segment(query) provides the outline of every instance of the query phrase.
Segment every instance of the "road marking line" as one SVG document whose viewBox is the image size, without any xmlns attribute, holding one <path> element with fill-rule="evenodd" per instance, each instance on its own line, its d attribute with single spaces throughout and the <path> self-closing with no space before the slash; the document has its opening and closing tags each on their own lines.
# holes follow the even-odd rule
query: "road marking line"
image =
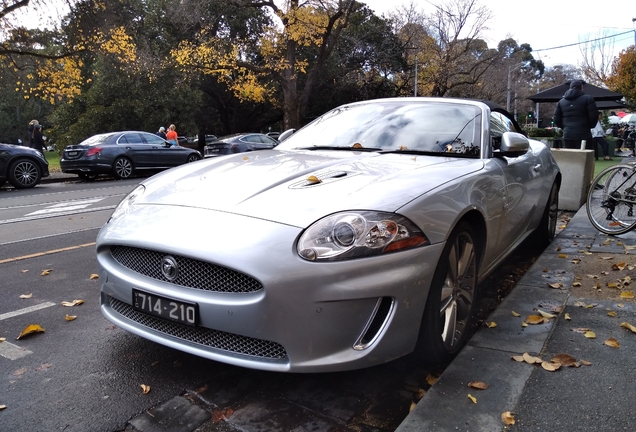
<svg viewBox="0 0 636 432">
<path fill-rule="evenodd" d="M 4 220 L 0 220 L 0 225 L 5 224 L 45 219 L 63 216 L 80 214 L 87 213 L 95 213 L 100 211 L 109 210 L 113 210 L 118 205 L 110 205 L 101 207 L 89 208 L 77 210 L 56 212 L 52 214 L 51 213 L 20 217 L 18 218 Z"/>
<path fill-rule="evenodd" d="M 90 199 L 77 200 L 59 203 L 54 204 L 40 210 L 26 214 L 25 217 L 41 214 L 45 214 L 59 212 L 63 212 L 77 210 L 85 208 L 92 204 L 96 203 L 105 199 L 106 198 L 92 198 Z"/>
<path fill-rule="evenodd" d="M 16 360 L 26 356 L 33 353 L 33 352 L 25 348 L 22 348 L 18 346 L 5 341 L 5 342 L 0 343 L 0 356 L 4 357 L 10 360 Z"/>
<path fill-rule="evenodd" d="M 0 260 L 0 264 L 9 263 L 32 258 L 44 256 L 56 253 L 74 250 L 79 249 L 85 247 L 93 246 L 97 243 L 94 242 L 89 243 L 53 250 L 43 252 L 17 257 Z"/>
<path fill-rule="evenodd" d="M 40 304 L 10 312 L 2 314 L 0 314 L 0 321 L 17 316 L 32 312 L 50 307 L 57 304 L 50 302 L 46 302 Z"/>
</svg>

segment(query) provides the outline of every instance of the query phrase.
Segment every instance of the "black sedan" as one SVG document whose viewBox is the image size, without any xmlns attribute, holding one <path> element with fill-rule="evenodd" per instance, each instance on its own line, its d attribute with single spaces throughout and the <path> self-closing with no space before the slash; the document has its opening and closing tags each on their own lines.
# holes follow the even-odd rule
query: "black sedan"
<svg viewBox="0 0 636 432">
<path fill-rule="evenodd" d="M 206 158 L 219 156 L 237 153 L 254 151 L 258 150 L 273 149 L 279 142 L 265 134 L 257 133 L 243 134 L 238 134 L 230 135 L 218 138 L 217 140 L 206 145 L 204 155 Z"/>
<path fill-rule="evenodd" d="M 200 153 L 196 150 L 174 145 L 154 134 L 136 131 L 122 131 L 96 135 L 89 138 L 77 145 L 70 145 L 65 148 L 60 163 L 62 172 L 76 174 L 82 179 L 91 180 L 102 174 L 109 174 L 118 179 L 130 178 L 135 172 L 162 170 L 202 159 Z"/>
<path fill-rule="evenodd" d="M 18 189 L 30 188 L 34 187 L 40 182 L 41 178 L 49 176 L 48 163 L 43 154 L 31 148 L 20 146 L 0 143 L 0 187 L 4 185 L 8 179 L 11 185 Z"/>
</svg>

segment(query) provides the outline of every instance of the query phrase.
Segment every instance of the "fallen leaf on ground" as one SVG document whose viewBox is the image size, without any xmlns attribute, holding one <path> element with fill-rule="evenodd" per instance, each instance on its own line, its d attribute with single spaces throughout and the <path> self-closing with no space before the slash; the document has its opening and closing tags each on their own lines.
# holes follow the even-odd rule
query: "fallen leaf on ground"
<svg viewBox="0 0 636 432">
<path fill-rule="evenodd" d="M 591 330 L 588 328 L 572 328 L 571 331 L 578 333 L 584 334 Z"/>
<path fill-rule="evenodd" d="M 606 314 L 610 317 L 616 317 L 617 315 L 618 314 L 614 311 L 610 311 Z"/>
<path fill-rule="evenodd" d="M 531 364 L 535 364 L 542 363 L 543 361 L 541 358 L 533 356 L 526 352 L 526 353 L 523 354 L 523 358 L 526 363 Z"/>
<path fill-rule="evenodd" d="M 40 326 L 41 325 L 35 324 L 29 324 L 16 339 L 17 340 L 18 340 L 30 334 L 38 332 L 45 332 L 45 329 Z"/>
<path fill-rule="evenodd" d="M 25 273 L 29 271 L 30 270 L 24 269 L 19 271 L 21 271 L 21 273 Z"/>
<path fill-rule="evenodd" d="M 561 283 L 555 282 L 557 283 L 548 283 L 548 286 L 554 289 L 559 289 L 563 287 L 563 284 Z"/>
<path fill-rule="evenodd" d="M 568 257 L 567 254 L 558 254 L 557 257 L 563 259 L 567 258 Z"/>
<path fill-rule="evenodd" d="M 549 371 L 553 372 L 559 369 L 561 365 L 557 363 L 546 362 L 542 362 L 541 365 L 543 369 Z"/>
<path fill-rule="evenodd" d="M 521 324 L 522 327 L 527 327 L 528 325 L 524 320 Z"/>
<path fill-rule="evenodd" d="M 489 386 L 489 384 L 479 381 L 473 381 L 469 383 L 468 386 L 475 389 L 484 390 L 488 388 Z"/>
<path fill-rule="evenodd" d="M 53 269 L 46 269 L 48 270 L 44 270 L 41 272 L 41 276 L 44 276 L 49 275 L 52 270 Z"/>
<path fill-rule="evenodd" d="M 573 258 L 571 262 L 574 264 L 579 264 L 581 261 L 581 259 L 577 258 L 574 259 Z"/>
<path fill-rule="evenodd" d="M 411 412 L 416 406 L 417 405 L 416 402 L 411 402 L 410 409 L 409 407 L 409 412 Z"/>
<path fill-rule="evenodd" d="M 588 308 L 588 309 L 597 307 L 599 305 L 596 303 L 592 303 L 594 304 L 588 304 L 584 307 Z"/>
<path fill-rule="evenodd" d="M 619 288 L 617 283 L 613 282 L 609 282 L 608 284 L 607 282 L 607 287 L 613 289 L 617 289 Z"/>
<path fill-rule="evenodd" d="M 519 317 L 522 316 L 518 313 L 514 311 L 511 312 L 511 313 L 513 317 Z"/>
<path fill-rule="evenodd" d="M 426 382 L 431 386 L 435 384 L 438 379 L 438 377 L 434 377 L 433 375 L 429 374 L 426 379 Z"/>
<path fill-rule="evenodd" d="M 514 415 L 512 412 L 508 411 L 503 413 L 502 412 L 501 418 L 504 424 L 507 425 L 514 425 L 515 423 Z"/>
<path fill-rule="evenodd" d="M 97 274 L 91 274 L 89 278 L 90 280 L 94 280 L 99 278 L 99 275 Z"/>
<path fill-rule="evenodd" d="M 622 270 L 628 265 L 624 262 L 619 262 L 621 263 L 614 263 L 612 266 L 612 270 Z"/>
<path fill-rule="evenodd" d="M 66 314 L 65 316 L 65 320 L 68 321 L 72 321 L 76 319 L 77 317 L 78 316 L 73 316 Z"/>
<path fill-rule="evenodd" d="M 150 386 L 144 384 L 140 384 L 140 386 L 142 389 L 142 393 L 144 394 L 148 394 L 150 391 Z"/>
<path fill-rule="evenodd" d="M 587 366 L 591 366 L 591 362 L 584 360 L 583 361 L 581 358 L 580 363 L 583 365 Z"/>
<path fill-rule="evenodd" d="M 212 418 L 214 423 L 217 423 L 225 419 L 233 414 L 233 410 L 230 408 L 224 408 L 226 409 L 219 410 L 215 410 L 212 414 Z"/>
<path fill-rule="evenodd" d="M 522 355 L 511 356 L 512 359 L 518 362 L 525 362 L 524 356 Z"/>
<path fill-rule="evenodd" d="M 618 348 L 620 347 L 620 343 L 615 339 L 613 338 L 609 338 L 603 343 L 606 345 L 613 348 Z"/>
<path fill-rule="evenodd" d="M 596 336 L 595 332 L 591 331 L 588 331 L 583 335 L 587 338 L 596 338 Z"/>
<path fill-rule="evenodd" d="M 620 324 L 620 327 L 626 328 L 633 332 L 634 333 L 636 333 L 636 327 L 632 325 L 627 322 L 624 322 Z"/>
<path fill-rule="evenodd" d="M 571 318 L 569 314 L 570 313 L 566 313 L 564 317 L 565 320 L 571 320 Z"/>
<path fill-rule="evenodd" d="M 494 321 L 492 322 L 487 323 L 487 327 L 489 328 L 493 328 L 497 326 L 497 325 Z"/>
<path fill-rule="evenodd" d="M 474 403 L 476 404 L 477 403 L 477 399 L 475 397 L 470 394 L 467 395 L 470 400 Z"/>
<path fill-rule="evenodd" d="M 78 305 L 80 305 L 84 303 L 84 300 L 78 299 L 76 299 L 71 302 L 65 301 L 64 300 L 61 304 L 64 306 L 68 307 L 72 307 Z"/>
<path fill-rule="evenodd" d="M 32 298 L 32 293 L 28 294 L 26 294 L 20 295 L 20 298 L 23 299 L 27 299 Z"/>
<path fill-rule="evenodd" d="M 561 353 L 553 357 L 551 360 L 552 363 L 557 363 L 562 365 L 563 366 L 568 367 L 575 366 L 576 364 L 576 359 L 573 357 L 565 353 Z"/>
<path fill-rule="evenodd" d="M 585 307 L 585 303 L 580 301 L 576 301 L 574 304 L 574 306 L 579 307 Z"/>
<path fill-rule="evenodd" d="M 542 317 L 550 319 L 551 318 L 556 318 L 556 315 L 551 314 L 540 309 L 538 309 L 538 311 L 541 315 Z"/>
<path fill-rule="evenodd" d="M 603 260 L 611 260 L 614 258 L 611 256 L 607 256 L 603 257 L 599 257 Z"/>
<path fill-rule="evenodd" d="M 524 321 L 528 324 L 534 324 L 532 325 L 542 324 L 549 321 L 550 320 L 546 320 L 544 317 L 537 315 L 529 315 Z"/>
<path fill-rule="evenodd" d="M 0 410 L 3 410 L 7 408 L 7 406 L 5 405 L 0 405 Z"/>
<path fill-rule="evenodd" d="M 620 293 L 620 298 L 627 299 L 632 299 L 634 298 L 634 294 L 630 291 L 624 291 Z"/>
<path fill-rule="evenodd" d="M 6 338 L 4 337 L 0 337 L 0 343 L 6 341 Z"/>
</svg>

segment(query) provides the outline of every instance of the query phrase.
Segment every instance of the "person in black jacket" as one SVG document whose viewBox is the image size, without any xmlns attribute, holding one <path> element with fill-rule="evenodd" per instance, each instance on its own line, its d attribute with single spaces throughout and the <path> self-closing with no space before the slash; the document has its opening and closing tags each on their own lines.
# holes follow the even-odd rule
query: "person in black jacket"
<svg viewBox="0 0 636 432">
<path fill-rule="evenodd" d="M 35 124 L 33 130 L 31 139 L 32 147 L 44 155 L 44 142 L 43 138 L 42 131 L 41 132 L 42 125 L 39 124 Z"/>
<path fill-rule="evenodd" d="M 576 149 L 580 149 L 582 140 L 586 140 L 586 149 L 595 150 L 594 141 L 591 134 L 591 130 L 595 127 L 598 117 L 598 109 L 593 97 L 583 92 L 583 88 L 584 82 L 580 80 L 573 80 L 570 84 L 570 88 L 564 95 L 558 103 L 555 110 L 554 117 L 555 124 L 559 127 L 563 129 L 563 139 L 565 148 Z"/>
</svg>

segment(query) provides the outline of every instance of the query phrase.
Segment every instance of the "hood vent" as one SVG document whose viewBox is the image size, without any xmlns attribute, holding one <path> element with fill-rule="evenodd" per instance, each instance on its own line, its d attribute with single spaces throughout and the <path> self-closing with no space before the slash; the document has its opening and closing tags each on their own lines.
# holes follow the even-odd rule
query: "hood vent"
<svg viewBox="0 0 636 432">
<path fill-rule="evenodd" d="M 290 189 L 303 189 L 309 187 L 314 187 L 328 184 L 358 175 L 361 173 L 342 171 L 330 171 L 322 173 L 310 175 L 301 181 L 293 184 L 290 187 Z"/>
</svg>

